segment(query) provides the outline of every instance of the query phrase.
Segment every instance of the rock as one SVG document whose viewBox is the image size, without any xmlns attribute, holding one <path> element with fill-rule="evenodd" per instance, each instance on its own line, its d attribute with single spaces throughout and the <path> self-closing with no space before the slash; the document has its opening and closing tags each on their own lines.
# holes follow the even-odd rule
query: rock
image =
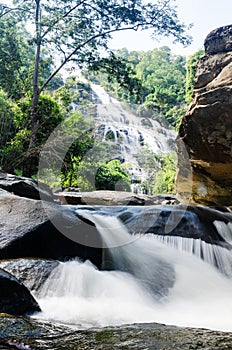
<svg viewBox="0 0 232 350">
<path fill-rule="evenodd" d="M 93 349 L 98 350 L 126 349 L 141 350 L 147 349 L 166 350 L 171 350 L 176 349 L 181 350 L 185 350 L 193 348 L 209 350 L 219 350 L 232 348 L 231 332 L 223 332 L 204 329 L 177 327 L 154 323 L 150 323 L 127 325 L 112 327 L 97 328 L 73 330 L 66 326 L 54 323 L 42 323 L 37 320 L 21 317 L 19 318 L 3 314 L 0 318 L 0 349 L 8 349 L 14 346 L 9 346 L 9 342 L 13 340 L 20 346 L 25 346 L 24 349 L 39 350 L 44 350 L 48 349 L 59 350 Z"/>
<path fill-rule="evenodd" d="M 0 172 L 0 188 L 14 194 L 19 196 L 38 200 L 42 199 L 48 201 L 54 201 L 56 198 L 53 194 L 51 189 L 46 185 L 33 180 L 29 178 L 16 176 L 11 174 L 3 173 L 5 172 Z M 0 194 L 2 193 L 1 191 Z"/>
<path fill-rule="evenodd" d="M 205 40 L 204 47 L 205 45 L 205 50 L 207 54 L 213 54 L 223 52 L 228 52 L 232 51 L 232 25 L 227 25 L 229 26 L 224 26 L 214 30 L 208 34 L 208 35 Z"/>
<path fill-rule="evenodd" d="M 14 315 L 22 315 L 29 314 L 40 311 L 40 307 L 39 306 L 27 288 L 12 275 L 0 268 L 0 313 L 8 313 Z"/>
<path fill-rule="evenodd" d="M 100 191 L 86 192 L 79 193 L 69 192 L 62 192 L 57 194 L 58 197 L 62 204 L 81 205 L 102 205 L 111 206 L 116 205 L 118 206 L 123 205 L 127 206 L 129 205 L 140 206 L 144 206 L 158 204 L 175 204 L 179 203 L 176 197 L 171 195 L 156 195 L 134 194 L 130 192 L 116 191 L 98 190 Z"/>
<path fill-rule="evenodd" d="M 95 228 L 81 221 L 77 216 L 74 210 L 70 208 L 57 205 L 53 203 L 29 199 L 11 195 L 0 195 L 0 202 L 1 209 L 0 214 L 0 259 L 34 258 L 49 259 L 58 259 L 62 260 L 75 257 L 79 257 L 83 260 L 90 259 L 96 266 L 101 267 L 101 240 Z"/>
<path fill-rule="evenodd" d="M 181 124 L 177 141 L 179 155 L 178 166 L 177 184 L 178 198 L 183 202 L 197 203 L 207 205 L 220 205 L 231 206 L 232 202 L 232 25 L 213 30 L 207 37 L 205 43 L 206 55 L 200 60 L 197 68 L 192 102 Z"/>
<path fill-rule="evenodd" d="M 231 250 L 232 246 L 228 243 L 224 239 L 217 230 L 216 226 L 214 224 L 215 220 L 227 223 L 232 223 L 232 217 L 231 213 L 219 211 L 205 207 L 197 206 L 189 206 L 187 207 L 179 205 L 179 206 L 167 207 L 169 206 L 163 207 L 157 206 L 145 208 L 139 212 L 133 212 L 133 209 L 125 210 L 122 214 L 118 215 L 127 227 L 130 233 L 139 232 L 142 234 L 151 233 L 158 235 L 167 236 L 185 237 L 187 238 L 200 239 L 208 243 L 221 246 Z"/>
<path fill-rule="evenodd" d="M 59 264 L 57 261 L 51 260 L 18 259 L 14 260 L 4 261 L 0 262 L 0 268 L 5 270 L 13 275 L 19 280 L 30 290 L 34 291 L 38 290 L 48 277 L 55 267 Z"/>
</svg>

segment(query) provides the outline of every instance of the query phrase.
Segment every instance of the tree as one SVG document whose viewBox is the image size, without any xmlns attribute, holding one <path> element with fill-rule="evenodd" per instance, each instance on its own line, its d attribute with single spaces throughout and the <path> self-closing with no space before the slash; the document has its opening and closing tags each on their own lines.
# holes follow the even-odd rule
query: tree
<svg viewBox="0 0 232 350">
<path fill-rule="evenodd" d="M 171 0 L 160 0 L 153 3 L 146 2 L 142 0 L 78 0 L 30 0 L 26 1 L 22 0 L 13 0 L 14 6 L 0 5 L 0 17 L 17 17 L 18 21 L 23 21 L 31 24 L 32 28 L 33 38 L 32 42 L 35 49 L 35 53 L 33 73 L 33 89 L 31 111 L 31 124 L 32 128 L 27 155 L 28 157 L 36 141 L 36 136 L 38 125 L 37 111 L 39 96 L 52 80 L 68 62 L 74 61 L 79 66 L 90 63 L 97 59 L 103 49 L 108 50 L 108 41 L 111 37 L 112 33 L 119 31 L 145 29 L 152 28 L 155 35 L 162 35 L 166 36 L 171 35 L 177 40 L 185 44 L 189 42 L 189 38 L 185 34 L 186 26 L 179 22 L 175 8 L 172 7 Z M 39 83 L 39 77 L 42 49 L 49 47 L 50 51 L 57 57 L 57 65 L 55 70 L 41 83 Z"/>
<path fill-rule="evenodd" d="M 17 107 L 13 102 L 1 88 L 0 91 L 0 162 L 3 166 L 6 159 L 9 148 L 8 150 L 7 146 L 14 134 L 16 129 L 14 123 L 15 116 L 17 112 Z"/>
<path fill-rule="evenodd" d="M 54 129 L 62 122 L 64 118 L 61 107 L 55 100 L 48 95 L 44 94 L 41 94 L 38 103 L 38 110 L 37 117 L 39 121 L 39 127 L 37 130 L 37 136 L 35 145 L 31 153 L 30 162 L 27 162 L 24 156 L 25 152 L 27 151 L 30 140 L 31 120 L 30 115 L 31 101 L 31 97 L 26 97 L 18 101 L 17 105 L 14 109 L 14 113 L 12 122 L 12 127 L 14 131 L 5 143 L 6 154 L 4 162 L 4 171 L 12 172 L 16 169 L 29 169 L 31 174 L 36 175 L 38 168 L 38 162 L 39 154 L 45 142 Z"/>
<path fill-rule="evenodd" d="M 137 72 L 137 76 L 141 79 L 143 85 L 146 90 L 146 94 L 144 103 L 144 107 L 160 112 L 171 125 L 175 126 L 176 120 L 177 108 L 181 110 L 182 105 L 185 99 L 185 78 L 186 74 L 185 69 L 185 58 L 182 56 L 178 56 L 172 55 L 170 48 L 164 46 L 159 49 L 155 49 L 146 53 L 136 68 Z M 174 107 L 176 111 L 174 112 Z"/>
<path fill-rule="evenodd" d="M 24 27 L 20 22 L 19 24 L 16 17 L 4 17 L 4 15 L 0 22 L 0 86 L 12 99 L 17 100 L 23 97 L 28 96 L 32 93 L 31 84 L 33 73 L 34 52 L 32 42 L 32 36 Z M 49 53 L 49 52 L 43 49 L 41 53 L 40 71 L 39 72 L 40 79 L 41 84 L 47 76 L 51 74 L 54 61 L 53 57 Z M 59 87 L 63 82 L 58 75 L 48 87 L 50 90 Z"/>
<path fill-rule="evenodd" d="M 31 64 L 33 61 L 33 50 L 28 44 L 28 40 L 30 40 L 29 34 L 23 29 L 17 26 L 17 21 L 14 17 L 7 18 L 3 17 L 0 23 L 0 85 L 4 90 L 10 97 L 15 99 L 20 98 L 30 89 L 30 75 L 32 72 L 32 68 Z"/>
</svg>

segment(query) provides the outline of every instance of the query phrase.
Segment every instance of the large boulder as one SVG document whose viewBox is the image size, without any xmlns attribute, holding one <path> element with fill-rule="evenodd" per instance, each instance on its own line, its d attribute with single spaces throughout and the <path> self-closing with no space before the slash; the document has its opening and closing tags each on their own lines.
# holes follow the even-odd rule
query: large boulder
<svg viewBox="0 0 232 350">
<path fill-rule="evenodd" d="M 56 198 L 53 194 L 51 189 L 47 185 L 38 182 L 29 178 L 17 176 L 0 171 L 0 189 L 2 189 L 9 192 L 19 196 L 38 200 L 42 199 L 48 201 L 54 201 Z M 1 196 L 1 191 L 0 194 Z"/>
<path fill-rule="evenodd" d="M 131 234 L 135 233 L 135 232 L 143 234 L 150 233 L 163 236 L 171 236 L 202 240 L 207 243 L 221 246 L 231 250 L 232 248 L 231 244 L 225 240 L 216 227 L 215 222 L 219 222 L 232 225 L 232 214 L 228 212 L 223 212 L 205 207 L 201 206 L 190 206 L 186 207 L 182 205 L 175 206 L 171 206 L 159 207 L 161 206 L 148 207 L 136 212 L 131 208 L 126 209 L 121 213 L 119 213 L 119 217 L 124 223 Z"/>
<path fill-rule="evenodd" d="M 0 262 L 0 269 L 3 269 L 13 275 L 29 289 L 29 290 L 34 291 L 38 290 L 45 281 L 49 276 L 53 269 L 58 266 L 59 262 L 54 260 L 29 259 L 17 259 L 15 260 L 6 260 Z"/>
<path fill-rule="evenodd" d="M 205 56 L 200 60 L 197 68 L 192 102 L 187 112 L 182 121 L 179 131 L 179 136 L 177 141 L 179 149 L 179 169 L 177 179 L 177 187 L 179 199 L 187 201 L 209 205 L 232 205 L 232 25 L 213 30 L 207 37 L 205 41 Z M 189 172 L 187 169 L 187 163 L 191 165 Z M 187 157 L 184 150 L 187 149 Z"/>
<path fill-rule="evenodd" d="M 28 289 L 12 275 L 0 268 L 0 313 L 8 313 L 14 315 L 21 315 L 30 314 L 36 312 L 41 311 L 39 306 L 36 301 L 30 293 Z"/>
<path fill-rule="evenodd" d="M 58 259 L 62 260 L 71 258 L 78 257 L 84 260 L 88 259 L 92 261 L 96 266 L 100 267 L 102 250 L 101 247 L 101 240 L 98 233 L 95 228 L 80 220 L 72 208 L 60 206 L 53 203 L 23 198 L 14 195 L 2 194 L 0 198 L 0 259 L 34 258 L 51 259 Z"/>
</svg>

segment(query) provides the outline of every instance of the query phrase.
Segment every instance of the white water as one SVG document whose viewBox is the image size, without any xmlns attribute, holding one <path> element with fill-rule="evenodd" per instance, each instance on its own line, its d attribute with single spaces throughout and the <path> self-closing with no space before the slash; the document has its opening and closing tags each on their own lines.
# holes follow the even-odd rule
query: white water
<svg viewBox="0 0 232 350">
<path fill-rule="evenodd" d="M 169 294 L 158 300 L 146 286 L 141 279 L 141 274 L 134 276 L 136 269 L 130 273 L 115 271 L 98 271 L 93 265 L 88 262 L 83 263 L 76 261 L 61 263 L 52 273 L 36 297 L 43 311 L 37 317 L 76 325 L 80 327 L 101 326 L 140 322 L 157 322 L 182 326 L 202 327 L 227 331 L 232 331 L 232 280 L 224 276 L 213 267 L 190 254 L 165 245 L 159 242 L 153 236 L 138 236 L 136 240 L 122 247 L 124 251 L 120 253 L 127 264 L 129 255 L 130 267 L 133 263 L 146 273 L 156 269 L 158 256 L 159 261 L 165 261 L 175 269 L 175 282 L 173 287 L 169 289 Z M 102 221 L 110 223 L 109 217 L 96 215 L 93 220 L 98 226 L 103 236 L 107 235 L 107 225 L 102 225 Z M 127 235 L 127 230 L 123 226 L 119 236 Z M 111 231 L 115 238 L 109 238 L 117 242 L 117 232 Z M 146 266 L 147 261 L 150 265 Z"/>
<path fill-rule="evenodd" d="M 218 231 L 221 235 L 228 243 L 232 243 L 232 223 L 230 223 L 230 222 L 226 224 L 227 223 L 220 221 L 216 220 L 215 219 L 214 224 Z"/>
<path fill-rule="evenodd" d="M 115 136 L 115 141 L 119 137 L 122 144 L 126 144 L 127 148 L 130 148 L 131 153 L 135 152 L 134 147 L 138 148 L 139 135 L 142 135 L 144 139 L 144 143 L 156 153 L 171 151 L 170 150 L 169 140 L 175 140 L 176 134 L 175 130 L 166 129 L 160 125 L 160 123 L 154 120 L 148 119 L 151 125 L 147 127 L 142 124 L 142 118 L 137 116 L 127 109 L 126 109 L 124 105 L 111 96 L 100 86 L 95 84 L 91 84 L 91 88 L 97 96 L 99 100 L 97 102 L 97 117 L 95 120 L 97 125 L 105 125 L 105 130 L 104 137 L 108 131 L 112 131 Z"/>
<path fill-rule="evenodd" d="M 176 137 L 176 131 L 162 127 L 159 122 L 149 118 L 149 126 L 145 126 L 143 122 L 144 118 L 138 117 L 121 103 L 111 96 L 100 86 L 95 84 L 91 84 L 91 88 L 97 97 L 97 116 L 95 119 L 95 123 L 97 127 L 97 135 L 103 138 L 101 140 L 107 140 L 107 135 L 113 135 L 114 143 L 119 145 L 119 151 L 122 159 L 130 165 L 127 170 L 130 174 L 135 176 L 137 180 L 145 181 L 148 175 L 146 171 L 140 167 L 137 159 L 143 146 L 146 146 L 156 154 L 171 152 L 171 144 L 173 144 Z"/>
<path fill-rule="evenodd" d="M 230 251 L 220 246 L 206 243 L 200 239 L 187 238 L 183 237 L 172 236 L 152 235 L 155 239 L 167 245 L 175 248 L 181 251 L 185 251 L 196 256 L 212 266 L 216 266 L 222 273 L 231 278 L 232 278 L 232 255 Z"/>
</svg>

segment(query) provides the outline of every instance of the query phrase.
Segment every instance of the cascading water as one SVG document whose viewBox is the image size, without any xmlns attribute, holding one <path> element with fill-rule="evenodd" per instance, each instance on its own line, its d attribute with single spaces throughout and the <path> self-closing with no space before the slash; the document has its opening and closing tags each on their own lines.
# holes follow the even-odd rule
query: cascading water
<svg viewBox="0 0 232 350">
<path fill-rule="evenodd" d="M 128 231 L 118 218 L 86 210 L 82 210 L 78 213 L 95 224 L 108 248 L 115 267 L 124 271 L 99 271 L 88 261 L 84 263 L 77 260 L 61 263 L 53 271 L 36 296 L 43 312 L 36 317 L 68 323 L 81 327 L 113 325 L 140 322 L 157 322 L 182 326 L 204 327 L 214 329 L 232 331 L 232 323 L 231 319 L 232 309 L 232 280 L 225 276 L 215 268 L 184 249 L 184 238 L 181 250 L 158 241 L 156 235 L 129 235 Z M 202 248 L 200 244 L 194 242 L 194 252 L 198 251 L 200 256 Z M 224 248 L 219 247 L 218 254 L 223 255 L 225 251 L 232 254 Z"/>
<path fill-rule="evenodd" d="M 181 251 L 185 251 L 196 256 L 212 266 L 217 267 L 222 273 L 231 278 L 232 278 L 232 255 L 230 251 L 217 245 L 207 243 L 199 239 L 188 238 L 173 236 L 152 235 L 155 239 L 167 245 L 175 248 Z"/>
<path fill-rule="evenodd" d="M 172 287 L 175 279 L 175 275 L 173 267 L 169 264 L 167 260 L 163 259 L 157 251 L 150 247 L 150 244 L 140 239 L 139 236 L 131 236 L 127 231 L 125 226 L 114 216 L 106 216 L 97 214 L 95 215 L 89 215 L 89 213 L 82 210 L 81 215 L 85 218 L 95 223 L 96 227 L 101 235 L 109 253 L 112 263 L 110 263 L 113 267 L 121 271 L 125 271 L 130 273 L 138 279 L 142 285 L 144 285 L 154 296 L 163 297 L 168 294 L 168 289 Z"/>
<path fill-rule="evenodd" d="M 148 175 L 146 170 L 139 165 L 138 158 L 142 147 L 145 146 L 156 154 L 171 152 L 176 136 L 176 131 L 162 127 L 159 122 L 151 119 L 152 118 L 147 119 L 136 116 L 121 103 L 112 97 L 99 85 L 91 84 L 91 88 L 94 93 L 95 98 L 94 101 L 97 105 L 97 115 L 95 118 L 95 123 L 97 127 L 96 136 L 105 141 L 109 140 L 118 146 L 118 158 L 122 160 L 128 164 L 128 171 L 134 179 L 134 181 L 142 182 L 145 181 Z"/>
</svg>

